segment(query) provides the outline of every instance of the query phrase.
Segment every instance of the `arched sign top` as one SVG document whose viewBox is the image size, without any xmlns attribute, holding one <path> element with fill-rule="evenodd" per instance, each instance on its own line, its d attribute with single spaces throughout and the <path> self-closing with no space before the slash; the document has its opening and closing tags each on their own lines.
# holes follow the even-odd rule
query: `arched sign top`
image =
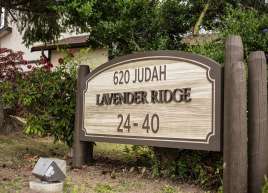
<svg viewBox="0 0 268 193">
<path fill-rule="evenodd" d="M 151 60 L 164 59 L 178 61 L 187 61 L 193 64 L 200 65 L 198 64 L 203 64 L 204 66 L 203 67 L 209 68 L 213 71 L 211 72 L 221 71 L 222 67 L 222 65 L 211 59 L 202 55 L 185 52 L 179 51 L 167 51 L 161 50 L 163 51 L 150 51 L 138 53 L 131 54 L 123 56 L 117 57 L 99 66 L 95 69 L 88 75 L 86 79 L 90 80 L 96 76 L 100 73 L 108 69 L 115 67 L 119 65 L 123 65 L 132 62 L 144 60 Z"/>
<path fill-rule="evenodd" d="M 221 118 L 221 87 L 222 69 L 221 65 L 210 59 L 196 54 L 174 51 L 155 51 L 128 55 L 114 59 L 100 66 L 87 75 L 83 81 L 82 93 L 83 93 L 81 138 L 84 140 L 123 143 L 168 147 L 211 150 L 220 150 Z"/>
</svg>

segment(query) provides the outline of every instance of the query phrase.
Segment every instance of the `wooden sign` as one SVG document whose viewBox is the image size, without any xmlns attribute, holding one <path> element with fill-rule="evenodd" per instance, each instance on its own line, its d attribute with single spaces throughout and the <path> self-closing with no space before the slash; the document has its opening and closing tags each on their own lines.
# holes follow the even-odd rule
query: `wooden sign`
<svg viewBox="0 0 268 193">
<path fill-rule="evenodd" d="M 174 51 L 163 51 L 129 55 L 118 58 L 111 61 L 100 66 L 89 74 L 84 80 L 84 85 L 82 89 L 83 97 L 83 103 L 80 109 L 82 118 L 82 125 L 81 140 L 88 141 L 101 141 L 118 143 L 135 144 L 166 147 L 211 150 L 220 150 L 221 142 L 221 101 L 222 93 L 221 89 L 222 69 L 219 64 L 207 58 L 198 55 Z"/>
</svg>

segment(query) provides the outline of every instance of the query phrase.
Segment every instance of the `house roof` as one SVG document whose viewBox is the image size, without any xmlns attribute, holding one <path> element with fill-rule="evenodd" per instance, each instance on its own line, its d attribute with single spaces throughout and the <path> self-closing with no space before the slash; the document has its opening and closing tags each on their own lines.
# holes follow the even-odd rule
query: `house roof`
<svg viewBox="0 0 268 193">
<path fill-rule="evenodd" d="M 62 39 L 57 41 L 57 42 L 49 44 L 42 44 L 34 46 L 31 49 L 32 52 L 36 51 L 47 50 L 54 50 L 60 48 L 75 48 L 86 47 L 89 45 L 87 40 L 89 36 L 87 35 L 83 35 L 79 36 L 74 36 Z"/>
</svg>

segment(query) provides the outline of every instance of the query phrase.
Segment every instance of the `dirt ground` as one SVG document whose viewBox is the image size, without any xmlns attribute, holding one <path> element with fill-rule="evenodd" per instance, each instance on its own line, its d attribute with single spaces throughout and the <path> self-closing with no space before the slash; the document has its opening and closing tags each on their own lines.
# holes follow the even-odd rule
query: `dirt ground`
<svg viewBox="0 0 268 193">
<path fill-rule="evenodd" d="M 150 169 L 142 166 L 136 167 L 135 165 L 127 164 L 133 159 L 123 151 L 124 145 L 97 143 L 94 152 L 95 162 L 80 169 L 72 169 L 68 165 L 67 172 L 67 176 L 64 187 L 64 193 L 206 193 L 199 188 L 193 185 L 185 184 L 181 184 L 180 182 L 162 178 L 153 178 L 151 175 Z M 28 189 L 29 180 L 33 178 L 31 174 L 32 169 L 39 157 L 57 157 L 63 159 L 67 159 L 69 164 L 70 160 L 67 156 L 69 150 L 63 143 L 53 143 L 52 138 L 37 138 L 27 137 L 20 133 L 16 133 L 9 135 L 0 135 L 0 193 L 36 193 Z"/>
</svg>

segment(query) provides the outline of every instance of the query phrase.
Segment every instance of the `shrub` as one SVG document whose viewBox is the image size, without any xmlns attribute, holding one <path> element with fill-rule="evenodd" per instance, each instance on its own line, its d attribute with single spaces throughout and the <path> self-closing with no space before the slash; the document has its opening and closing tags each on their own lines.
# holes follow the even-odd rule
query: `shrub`
<svg viewBox="0 0 268 193">
<path fill-rule="evenodd" d="M 217 193 L 223 193 L 223 186 L 220 186 L 217 191 Z"/>
<path fill-rule="evenodd" d="M 262 189 L 262 193 L 268 193 L 268 181 L 266 176 L 265 179 L 265 183 Z"/>
<path fill-rule="evenodd" d="M 206 189 L 217 189 L 222 183 L 222 174 L 223 170 L 222 166 L 223 164 L 222 157 L 222 153 L 212 152 L 201 151 L 185 150 L 181 150 L 178 154 L 178 159 L 171 161 L 162 169 L 162 173 L 173 178 L 177 178 L 181 180 L 195 183 Z"/>
<path fill-rule="evenodd" d="M 1 83 L 0 85 L 1 101 L 5 107 L 11 109 L 8 114 L 19 115 L 18 109 L 23 109 L 23 115 L 26 119 L 26 124 L 24 131 L 28 134 L 37 134 L 41 136 L 48 135 L 54 136 L 55 140 L 63 140 L 67 145 L 71 146 L 72 142 L 74 126 L 75 104 L 76 72 L 76 65 L 72 63 L 70 59 L 66 58 L 66 62 L 57 67 L 52 72 L 51 68 L 54 66 L 44 58 L 42 58 L 37 65 L 29 65 L 23 58 L 23 52 L 14 52 L 8 49 L 0 49 L 0 78 Z M 29 69 L 27 71 L 23 70 L 23 68 Z"/>
<path fill-rule="evenodd" d="M 223 36 L 225 37 L 231 34 L 236 35 L 241 35 L 246 55 L 251 51 L 261 50 L 267 52 L 268 52 L 268 33 L 264 31 L 268 29 L 268 13 L 261 13 L 253 9 L 249 9 L 240 7 L 236 8 L 232 8 L 231 6 L 227 6 L 226 11 L 222 18 L 222 25 L 220 29 L 219 29 Z"/>
<path fill-rule="evenodd" d="M 214 41 L 214 42 L 197 45 L 191 45 L 186 48 L 186 51 L 202 55 L 210 58 L 222 64 L 224 63 L 224 44 L 222 40 L 218 41 Z"/>
<path fill-rule="evenodd" d="M 193 150 L 179 150 L 177 154 L 176 159 L 163 163 L 156 155 L 152 147 L 144 146 L 140 146 L 134 145 L 130 147 L 126 146 L 124 151 L 134 157 L 137 165 L 145 165 L 151 168 L 151 173 L 153 177 L 157 177 L 161 176 L 164 177 L 168 177 L 179 180 L 193 183 L 198 184 L 205 189 L 210 189 L 217 190 L 222 184 L 223 162 L 222 153 L 218 152 L 197 151 Z"/>
<path fill-rule="evenodd" d="M 185 48 L 185 51 L 191 52 L 203 55 L 211 58 L 220 63 L 224 63 L 224 42 L 225 38 L 229 35 L 240 35 L 242 39 L 245 52 L 246 59 L 250 51 L 254 51 L 261 50 L 268 53 L 268 14 L 266 13 L 259 12 L 255 10 L 241 7 L 234 8 L 230 5 L 228 5 L 225 10 L 225 15 L 224 13 L 221 19 L 221 26 L 216 29 L 215 30 L 219 36 L 219 40 L 208 43 L 196 45 L 190 45 Z"/>
<path fill-rule="evenodd" d="M 23 59 L 23 52 L 17 51 L 19 52 L 14 52 L 13 50 L 5 48 L 0 48 L 0 80 L 1 82 L 6 81 L 14 81 L 16 80 L 16 76 L 22 72 L 22 65 L 27 63 L 28 62 Z"/>
<path fill-rule="evenodd" d="M 0 93 L 1 97 L 0 99 L 0 103 L 2 103 L 5 109 L 9 109 L 9 113 L 14 114 L 18 113 L 18 112 L 20 108 L 18 102 L 18 93 L 16 92 L 17 84 L 17 80 L 23 78 L 23 72 L 22 67 L 27 64 L 27 61 L 23 59 L 23 53 L 21 52 L 14 52 L 13 50 L 5 48 L 0 48 Z"/>
<path fill-rule="evenodd" d="M 27 112 L 25 132 L 28 134 L 49 135 L 54 136 L 55 140 L 61 140 L 69 146 L 71 146 L 73 138 L 75 108 L 76 69 L 76 66 L 63 64 L 57 67 L 53 71 L 49 71 L 45 68 L 38 68 L 33 71 L 24 79 L 20 80 L 18 91 L 19 95 L 19 102 L 26 108 Z"/>
</svg>

